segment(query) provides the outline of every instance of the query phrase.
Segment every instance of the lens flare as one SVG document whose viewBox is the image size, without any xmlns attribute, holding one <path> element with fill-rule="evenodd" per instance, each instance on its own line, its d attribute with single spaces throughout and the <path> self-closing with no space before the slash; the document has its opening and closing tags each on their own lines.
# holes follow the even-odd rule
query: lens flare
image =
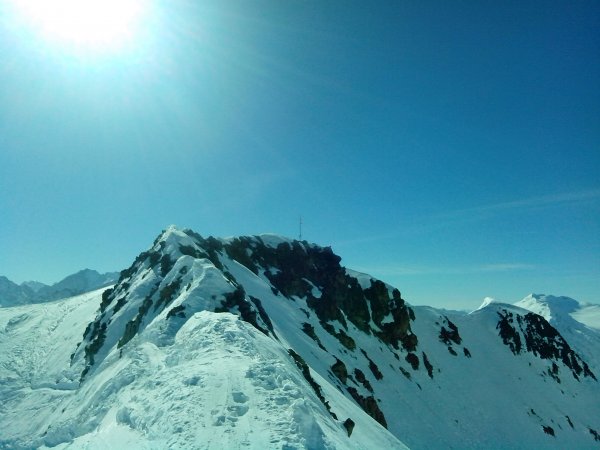
<svg viewBox="0 0 600 450">
<path fill-rule="evenodd" d="M 143 0 L 17 0 L 17 5 L 19 9 L 35 31 L 41 34 L 47 39 L 78 47 L 101 50 L 118 48 L 124 46 L 131 40 L 138 25 L 139 19 L 143 10 Z"/>
</svg>

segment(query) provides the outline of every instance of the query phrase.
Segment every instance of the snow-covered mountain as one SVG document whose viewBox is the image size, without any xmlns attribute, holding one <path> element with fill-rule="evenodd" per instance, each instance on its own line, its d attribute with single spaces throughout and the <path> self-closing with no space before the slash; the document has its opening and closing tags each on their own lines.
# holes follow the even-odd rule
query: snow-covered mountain
<svg viewBox="0 0 600 450">
<path fill-rule="evenodd" d="M 600 332 L 600 305 L 596 304 L 582 303 L 574 299 L 563 296 L 558 297 L 556 296 L 540 294 L 531 294 L 514 304 L 542 316 L 557 328 L 570 326 L 574 325 L 572 321 L 575 321 L 587 327 Z"/>
<path fill-rule="evenodd" d="M 0 448 L 115 448 L 279 448 L 284 449 L 409 448 L 597 448 L 600 444 L 600 392 L 597 366 L 589 363 L 545 318 L 517 306 L 491 302 L 470 314 L 456 314 L 427 307 L 411 307 L 398 290 L 370 276 L 345 269 L 330 248 L 272 235 L 218 239 L 171 227 L 157 238 L 151 248 L 138 256 L 130 268 L 122 272 L 115 287 L 58 302 L 1 309 L 0 317 L 0 400 L 0 441 Z"/>
<path fill-rule="evenodd" d="M 583 303 L 569 297 L 538 294 L 531 294 L 515 304 L 515 305 L 533 312 L 543 317 L 560 332 L 579 354 L 583 356 L 596 373 L 600 373 L 600 305 Z"/>
<path fill-rule="evenodd" d="M 119 272 L 110 272 L 101 274 L 94 270 L 89 269 L 85 269 L 67 277 L 51 286 L 44 286 L 37 291 L 38 297 L 46 301 L 70 297 L 84 293 L 114 284 L 119 278 Z"/>
<path fill-rule="evenodd" d="M 11 306 L 31 303 L 35 297 L 35 292 L 27 285 L 22 286 L 15 283 L 3 276 L 0 276 L 0 307 L 5 306 Z"/>
<path fill-rule="evenodd" d="M 28 281 L 21 283 L 21 285 L 19 286 L 26 287 L 37 293 L 40 289 L 49 286 L 45 284 L 37 281 Z"/>
<path fill-rule="evenodd" d="M 36 281 L 28 281 L 19 285 L 7 279 L 6 277 L 0 276 L 0 307 L 22 305 L 32 303 L 37 303 L 65 298 L 88 292 L 114 284 L 117 280 L 119 276 L 119 272 L 112 272 L 101 274 L 94 270 L 84 269 L 50 286 Z"/>
</svg>

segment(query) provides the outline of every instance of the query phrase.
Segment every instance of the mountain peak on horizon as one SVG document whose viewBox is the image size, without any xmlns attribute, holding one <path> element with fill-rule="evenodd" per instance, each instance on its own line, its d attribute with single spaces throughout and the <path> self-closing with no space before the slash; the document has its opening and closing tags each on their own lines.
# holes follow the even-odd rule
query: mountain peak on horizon
<svg viewBox="0 0 600 450">
<path fill-rule="evenodd" d="M 208 236 L 207 239 L 216 239 L 225 242 L 229 242 L 233 240 L 242 238 L 253 239 L 260 238 L 267 245 L 275 246 L 282 242 L 294 242 L 292 241 L 305 242 L 278 233 L 268 232 L 263 232 L 261 233 L 248 234 L 242 235 L 220 236 Z M 200 236 L 200 234 L 188 227 L 180 227 L 174 224 L 170 224 L 156 237 L 154 246 L 158 242 L 163 241 L 167 241 L 171 239 L 185 239 L 196 236 Z"/>
<path fill-rule="evenodd" d="M 572 298 L 564 296 L 558 296 L 542 294 L 535 294 L 533 293 L 513 304 L 541 315 L 549 321 L 556 317 L 570 314 L 582 307 L 582 303 Z"/>
<path fill-rule="evenodd" d="M 120 272 L 111 272 L 101 273 L 92 269 L 86 268 L 74 273 L 51 285 L 35 281 L 27 281 L 20 284 L 15 283 L 4 276 L 0 276 L 0 307 L 4 307 L 22 305 L 33 303 L 40 303 L 70 297 L 92 291 L 116 283 Z"/>
<path fill-rule="evenodd" d="M 600 331 L 600 305 L 582 302 L 566 296 L 558 296 L 542 294 L 530 294 L 513 305 L 526 309 L 542 316 L 549 322 L 562 327 L 576 329 L 582 325 Z"/>
<path fill-rule="evenodd" d="M 481 304 L 475 311 L 483 309 L 487 307 L 492 304 L 495 304 L 500 303 L 499 301 L 492 297 L 488 297 L 490 296 L 484 298 Z"/>
</svg>

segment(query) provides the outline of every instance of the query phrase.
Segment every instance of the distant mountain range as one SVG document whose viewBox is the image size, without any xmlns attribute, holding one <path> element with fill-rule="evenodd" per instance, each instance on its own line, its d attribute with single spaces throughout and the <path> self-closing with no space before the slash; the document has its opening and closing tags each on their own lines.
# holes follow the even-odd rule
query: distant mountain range
<svg viewBox="0 0 600 450">
<path fill-rule="evenodd" d="M 168 228 L 118 278 L 113 287 L 56 302 L 0 308 L 0 449 L 75 449 L 79 448 L 328 449 L 597 449 L 600 445 L 600 333 L 595 326 L 596 308 L 565 297 L 531 295 L 515 305 L 486 300 L 480 308 L 468 314 L 408 304 L 397 289 L 371 276 L 346 269 L 331 248 L 273 235 L 250 236 L 222 239 L 202 236 L 189 229 Z"/>
<path fill-rule="evenodd" d="M 52 285 L 48 285 L 35 281 L 30 281 L 19 284 L 14 283 L 4 276 L 0 276 L 0 307 L 12 306 L 43 302 L 70 297 L 111 285 L 115 283 L 119 276 L 119 272 L 112 272 L 101 274 L 94 270 L 85 269 L 68 276 L 62 280 Z"/>
</svg>

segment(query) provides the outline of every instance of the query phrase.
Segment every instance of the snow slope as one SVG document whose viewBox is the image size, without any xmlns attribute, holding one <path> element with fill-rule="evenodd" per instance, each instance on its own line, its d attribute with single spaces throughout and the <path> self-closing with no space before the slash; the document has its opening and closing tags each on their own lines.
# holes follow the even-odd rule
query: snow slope
<svg viewBox="0 0 600 450">
<path fill-rule="evenodd" d="M 201 311 L 188 318 L 167 345 L 155 343 L 156 334 L 137 336 L 120 355 L 116 352 L 105 359 L 96 373 L 79 386 L 79 372 L 70 367 L 69 357 L 83 334 L 85 327 L 94 317 L 101 300 L 101 291 L 61 301 L 3 309 L 0 313 L 0 397 L 0 449 L 31 448 L 82 448 L 97 449 L 120 448 L 275 449 L 391 448 L 402 449 L 406 447 L 333 388 L 326 392 L 334 409 L 340 417 L 352 416 L 357 424 L 350 438 L 340 422 L 333 419 L 308 385 L 284 347 L 261 333 L 232 314 Z"/>
<path fill-rule="evenodd" d="M 114 288 L 67 300 L 0 310 L 1 371 L 0 420 L 0 448 L 54 447 L 63 448 L 220 448 L 342 449 L 405 448 L 403 442 L 413 449 L 466 448 L 599 448 L 600 412 L 598 372 L 545 318 L 513 305 L 489 302 L 469 315 L 408 305 L 398 290 L 372 277 L 344 268 L 332 249 L 272 235 L 222 239 L 204 238 L 193 231 L 170 227 L 121 274 Z"/>
</svg>

